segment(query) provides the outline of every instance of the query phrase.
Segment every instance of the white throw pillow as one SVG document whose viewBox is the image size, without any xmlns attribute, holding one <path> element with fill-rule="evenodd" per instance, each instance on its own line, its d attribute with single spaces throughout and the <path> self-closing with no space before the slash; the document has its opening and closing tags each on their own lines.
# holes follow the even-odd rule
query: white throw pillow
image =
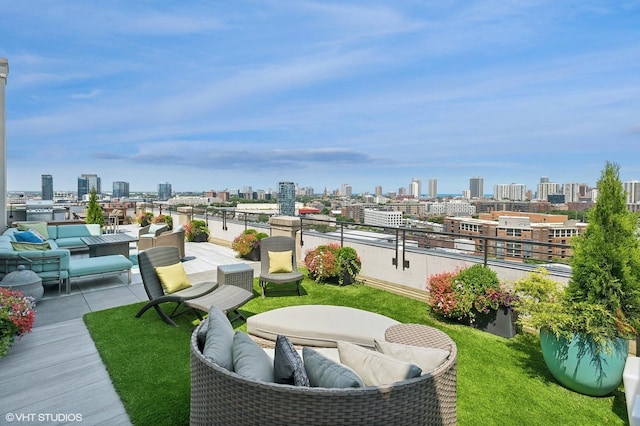
<svg viewBox="0 0 640 426">
<path fill-rule="evenodd" d="M 338 341 L 337 345 L 341 363 L 353 369 L 363 381 L 366 386 L 372 386 L 385 385 L 411 378 L 420 376 L 422 371 L 418 366 L 394 358 L 388 355 L 365 348 L 352 343 L 342 341 Z"/>
<path fill-rule="evenodd" d="M 422 369 L 422 374 L 430 373 L 440 366 L 449 356 L 451 352 L 437 348 L 420 347 L 384 341 L 374 340 L 376 350 L 382 353 L 393 357 L 399 360 L 411 363 L 416 365 Z"/>
</svg>

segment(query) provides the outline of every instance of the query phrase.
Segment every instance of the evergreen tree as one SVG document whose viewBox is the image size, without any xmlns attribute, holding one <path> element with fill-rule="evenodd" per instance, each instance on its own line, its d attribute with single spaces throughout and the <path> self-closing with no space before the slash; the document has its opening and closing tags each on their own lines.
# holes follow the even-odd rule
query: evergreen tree
<svg viewBox="0 0 640 426">
<path fill-rule="evenodd" d="M 575 303 L 583 302 L 593 305 L 599 305 L 615 316 L 617 326 L 620 332 L 630 332 L 629 326 L 636 329 L 640 326 L 640 244 L 636 235 L 638 224 L 636 216 L 628 211 L 622 183 L 619 178 L 619 165 L 608 161 L 597 184 L 599 193 L 595 207 L 588 212 L 588 225 L 584 233 L 573 240 L 572 274 L 567 291 L 568 300 Z"/>
<path fill-rule="evenodd" d="M 95 187 L 92 187 L 91 191 L 88 205 L 87 210 L 86 223 L 91 224 L 100 224 L 102 228 L 104 225 L 104 218 L 102 209 L 97 201 L 97 193 Z"/>
</svg>

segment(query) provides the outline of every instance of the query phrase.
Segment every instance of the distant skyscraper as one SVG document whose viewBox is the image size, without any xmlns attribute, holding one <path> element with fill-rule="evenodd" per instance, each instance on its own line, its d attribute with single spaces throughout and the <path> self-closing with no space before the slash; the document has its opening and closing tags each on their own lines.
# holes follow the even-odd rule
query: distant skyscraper
<svg viewBox="0 0 640 426">
<path fill-rule="evenodd" d="M 543 176 L 542 178 L 541 176 L 539 183 L 549 183 L 549 177 Z"/>
<path fill-rule="evenodd" d="M 640 203 L 640 181 L 635 180 L 633 181 L 628 181 L 623 183 L 624 190 L 626 194 L 626 199 L 627 203 L 631 204 Z"/>
<path fill-rule="evenodd" d="M 382 186 L 379 185 L 375 187 L 375 195 L 377 196 L 381 196 L 382 194 Z"/>
<path fill-rule="evenodd" d="M 347 197 L 351 197 L 352 195 L 352 187 L 350 184 L 346 183 L 345 183 L 343 184 L 342 185 L 342 195 Z"/>
<path fill-rule="evenodd" d="M 580 183 L 565 183 L 562 187 L 562 192 L 565 198 L 565 203 L 574 202 L 578 202 L 580 197 Z"/>
<path fill-rule="evenodd" d="M 523 201 L 527 199 L 527 195 L 526 186 L 523 184 L 499 184 L 494 186 L 493 199 L 498 200 Z"/>
<path fill-rule="evenodd" d="M 161 201 L 165 201 L 169 200 L 172 196 L 172 188 L 170 183 L 166 182 L 158 184 L 158 200 Z"/>
<path fill-rule="evenodd" d="M 484 195 L 484 191 L 483 184 L 484 180 L 483 177 L 472 177 L 470 180 L 470 194 L 471 198 L 482 198 Z"/>
<path fill-rule="evenodd" d="M 421 187 L 421 181 L 420 179 L 412 178 L 412 179 L 409 189 L 410 187 L 410 193 L 415 199 L 419 199 L 421 195 L 422 188 Z"/>
<path fill-rule="evenodd" d="M 130 195 L 129 187 L 129 183 L 128 182 L 120 181 L 114 181 L 113 184 L 113 188 L 112 192 L 114 198 L 128 198 Z"/>
<path fill-rule="evenodd" d="M 52 175 L 41 175 L 42 191 L 42 200 L 53 200 L 53 179 Z"/>
<path fill-rule="evenodd" d="M 279 214 L 285 216 L 295 216 L 295 184 L 292 182 L 279 182 L 278 204 L 279 210 Z"/>
<path fill-rule="evenodd" d="M 548 196 L 552 194 L 561 194 L 560 188 L 560 184 L 551 182 L 543 182 L 538 184 L 537 189 L 537 199 L 543 201 L 548 201 Z"/>
<path fill-rule="evenodd" d="M 433 199 L 437 198 L 437 179 L 433 178 L 429 179 L 428 183 L 429 187 L 429 198 Z"/>
<path fill-rule="evenodd" d="M 95 188 L 97 194 L 101 194 L 101 178 L 94 174 L 82 174 L 78 179 L 78 200 L 83 200 L 85 196 L 90 193 L 93 188 Z"/>
</svg>

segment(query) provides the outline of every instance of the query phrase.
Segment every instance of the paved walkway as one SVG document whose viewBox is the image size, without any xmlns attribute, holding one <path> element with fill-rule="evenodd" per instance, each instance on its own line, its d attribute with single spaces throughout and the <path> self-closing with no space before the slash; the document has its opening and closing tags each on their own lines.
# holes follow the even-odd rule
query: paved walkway
<svg viewBox="0 0 640 426">
<path fill-rule="evenodd" d="M 0 424 L 54 424 L 127 425 L 131 424 L 123 405 L 115 390 L 82 318 L 85 313 L 131 304 L 147 300 L 138 270 L 134 267 L 131 285 L 126 284 L 127 274 L 72 280 L 72 290 L 70 295 L 58 296 L 57 286 L 47 286 L 44 298 L 38 302 L 36 309 L 36 321 L 33 331 L 15 343 L 8 355 L 0 359 Z M 208 271 L 215 271 L 217 265 L 241 262 L 230 248 L 209 244 L 186 243 L 185 269 L 188 273 Z M 121 232 L 134 232 L 136 228 L 121 227 Z M 259 262 L 251 262 L 254 269 L 259 268 Z"/>
</svg>

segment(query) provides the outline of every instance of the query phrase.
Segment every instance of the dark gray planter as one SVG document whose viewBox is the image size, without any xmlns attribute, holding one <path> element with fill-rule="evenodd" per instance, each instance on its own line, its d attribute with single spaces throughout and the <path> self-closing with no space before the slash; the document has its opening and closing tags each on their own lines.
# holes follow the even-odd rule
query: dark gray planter
<svg viewBox="0 0 640 426">
<path fill-rule="evenodd" d="M 492 334 L 506 338 L 513 338 L 517 333 L 516 320 L 517 322 L 517 313 L 505 307 L 502 307 L 497 310 L 488 313 L 478 312 L 476 313 L 475 322 L 468 324 L 473 327 Z"/>
<path fill-rule="evenodd" d="M 260 247 L 257 247 L 252 249 L 249 253 L 243 256 L 242 257 L 248 260 L 255 261 L 260 261 L 261 259 L 260 251 Z"/>
<path fill-rule="evenodd" d="M 207 242 L 208 240 L 208 235 L 206 234 L 198 234 L 194 236 L 193 237 L 192 242 Z"/>
</svg>

